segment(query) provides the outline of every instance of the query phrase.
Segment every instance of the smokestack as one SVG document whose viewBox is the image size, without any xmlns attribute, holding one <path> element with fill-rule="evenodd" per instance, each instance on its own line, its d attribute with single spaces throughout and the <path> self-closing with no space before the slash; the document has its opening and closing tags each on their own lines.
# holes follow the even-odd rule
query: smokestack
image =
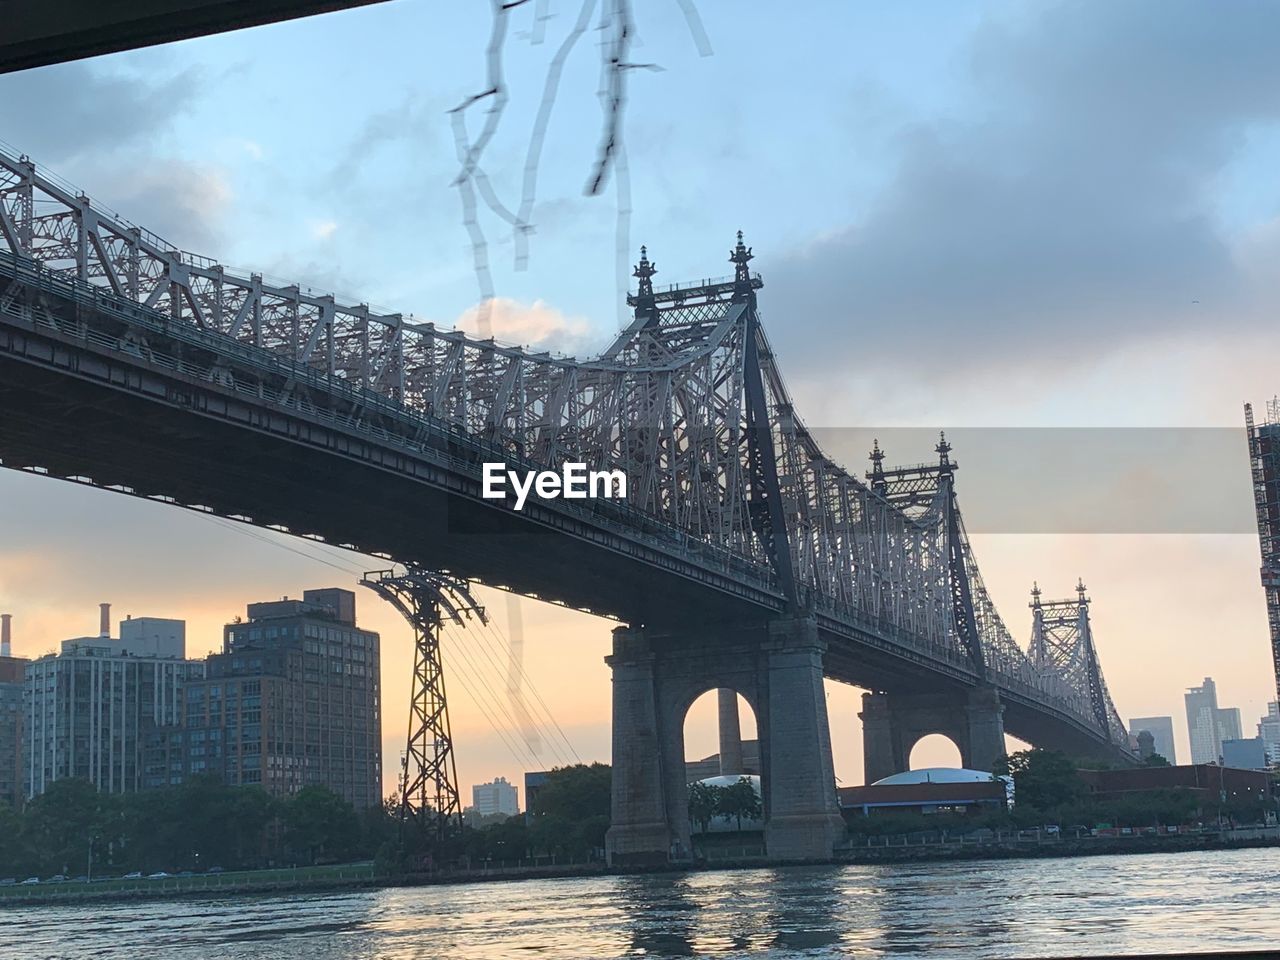
<svg viewBox="0 0 1280 960">
<path fill-rule="evenodd" d="M 7 657 L 12 656 L 11 649 L 11 614 L 5 613 L 0 615 L 0 656 Z"/>
<path fill-rule="evenodd" d="M 110 621 L 110 603 L 100 603 L 100 638 L 109 638 L 111 630 Z"/>
</svg>

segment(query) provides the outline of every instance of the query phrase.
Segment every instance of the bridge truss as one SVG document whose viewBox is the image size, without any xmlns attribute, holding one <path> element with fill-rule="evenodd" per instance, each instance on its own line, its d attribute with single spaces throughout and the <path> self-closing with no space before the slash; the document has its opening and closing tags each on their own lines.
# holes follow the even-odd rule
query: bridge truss
<svg viewBox="0 0 1280 960">
<path fill-rule="evenodd" d="M 784 607 L 811 612 L 844 631 L 875 636 L 917 661 L 928 661 L 971 683 L 985 683 L 1047 707 L 1122 751 L 1128 744 L 1104 685 L 1085 618 L 1084 640 L 1050 655 L 1053 633 L 1047 625 L 1029 654 L 1013 639 L 983 583 L 956 496 L 950 446 L 942 439 L 937 464 L 886 469 L 877 444 L 867 478 L 858 478 L 824 454 L 794 408 L 761 322 L 756 293 L 764 283 L 748 266 L 753 255 L 740 238 L 730 257 L 733 277 L 655 289 L 656 264 L 641 250 L 632 321 L 599 357 L 583 361 L 503 345 L 301 288 L 239 273 L 174 246 L 92 203 L 87 196 L 37 171 L 29 160 L 0 155 L 0 247 L 16 266 L 0 278 L 0 313 L 42 310 L 23 269 L 70 281 L 100 297 L 146 309 L 149 316 L 220 338 L 227 356 L 246 349 L 283 365 L 283 387 L 271 393 L 272 403 L 287 404 L 306 375 L 396 409 L 424 424 L 481 441 L 512 462 L 555 469 L 568 460 L 626 473 L 631 522 L 667 531 L 686 561 L 707 564 L 724 557 L 777 594 Z M 199 376 L 252 394 L 234 363 L 214 354 L 200 369 Z M 130 349 L 147 355 L 146 336 L 131 333 Z M 594 500 L 580 509 L 603 511 Z"/>
</svg>

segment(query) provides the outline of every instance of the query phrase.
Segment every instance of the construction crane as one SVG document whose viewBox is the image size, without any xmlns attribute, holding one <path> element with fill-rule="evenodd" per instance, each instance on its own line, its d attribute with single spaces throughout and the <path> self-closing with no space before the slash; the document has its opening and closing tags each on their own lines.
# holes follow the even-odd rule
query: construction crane
<svg viewBox="0 0 1280 960">
<path fill-rule="evenodd" d="M 1260 426 L 1256 425 L 1251 404 L 1244 406 L 1252 476 L 1252 481 L 1261 554 L 1261 577 L 1266 599 L 1277 697 L 1280 701 L 1280 401 L 1274 399 L 1266 403 L 1266 418 Z"/>
</svg>

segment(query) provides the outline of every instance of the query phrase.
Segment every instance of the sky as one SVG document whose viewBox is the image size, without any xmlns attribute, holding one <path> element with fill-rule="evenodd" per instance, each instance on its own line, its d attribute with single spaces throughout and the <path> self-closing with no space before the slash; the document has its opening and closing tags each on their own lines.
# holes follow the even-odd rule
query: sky
<svg viewBox="0 0 1280 960">
<path fill-rule="evenodd" d="M 766 3 L 699 4 L 709 56 L 675 3 L 638 8 L 623 132 L 626 177 L 614 173 L 601 196 L 584 196 L 602 134 L 598 20 L 567 58 L 538 167 L 528 262 L 518 270 L 511 227 L 482 210 L 497 303 L 491 315 L 498 339 L 589 357 L 625 320 L 621 292 L 642 242 L 667 282 L 723 275 L 737 229 L 755 249 L 765 326 L 800 412 L 842 463 L 861 472 L 872 436 L 900 463 L 931 459 L 936 429 L 948 429 L 960 467 L 959 488 L 988 590 L 1025 645 L 1033 580 L 1050 596 L 1069 596 L 1079 576 L 1088 584 L 1098 654 L 1122 717 L 1173 715 L 1181 759 L 1189 754 L 1182 693 L 1209 675 L 1251 731 L 1273 689 L 1241 409 L 1277 393 L 1273 318 L 1280 306 L 1280 113 L 1275 4 L 924 2 L 904 4 L 811 2 L 780 15 Z M 481 288 L 454 181 L 459 166 L 449 110 L 484 88 L 488 7 L 395 0 L 374 6 L 0 77 L 0 142 L 181 247 L 241 268 L 473 331 Z M 381 561 L 47 478 L 0 472 L 0 608 L 13 613 L 17 653 L 40 656 L 66 637 L 95 632 L 97 602 L 113 601 L 117 613 L 185 618 L 192 655 L 217 648 L 222 625 L 251 602 L 354 581 Z M 609 760 L 609 622 L 533 601 L 521 601 L 526 673 L 573 748 L 529 747 L 494 702 L 451 697 L 462 787 L 567 758 Z M 578 15 L 578 5 L 551 0 L 512 11 L 504 63 L 510 98 L 483 165 L 499 196 L 518 208 L 548 64 Z M 407 725 L 411 633 L 392 611 L 365 590 L 359 620 L 383 634 L 385 758 L 390 789 Z M 827 685 L 838 779 L 862 782 L 857 689 Z M 506 665 L 450 637 L 446 666 L 502 689 Z M 690 758 L 715 751 L 711 700 L 696 704 L 685 726 Z M 953 747 L 931 743 L 918 749 L 915 765 L 956 759 Z M 482 590 L 500 629 L 507 630 L 508 600 Z M 465 114 L 473 136 L 484 119 L 484 103 Z"/>
</svg>

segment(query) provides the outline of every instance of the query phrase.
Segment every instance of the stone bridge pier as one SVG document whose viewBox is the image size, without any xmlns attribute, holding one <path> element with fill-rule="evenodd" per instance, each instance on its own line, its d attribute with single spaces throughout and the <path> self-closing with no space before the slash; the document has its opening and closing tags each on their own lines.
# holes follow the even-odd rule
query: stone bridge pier
<svg viewBox="0 0 1280 960">
<path fill-rule="evenodd" d="M 989 772 L 996 759 L 1005 753 L 1003 715 L 1004 708 L 996 690 L 989 686 L 980 686 L 964 692 L 902 694 L 864 693 L 862 711 L 865 783 L 870 784 L 887 776 L 908 771 L 911 749 L 923 736 L 942 733 L 958 746 L 963 767 Z"/>
<path fill-rule="evenodd" d="M 740 693 L 754 710 L 760 744 L 766 855 L 777 860 L 827 859 L 845 827 L 837 806 L 830 734 L 823 685 L 823 648 L 813 619 L 796 618 L 719 632 L 679 633 L 627 627 L 615 628 L 613 654 L 606 659 L 613 676 L 612 823 L 605 842 L 610 865 L 661 864 L 692 856 L 684 746 L 684 723 L 689 706 L 703 693 L 718 688 Z"/>
</svg>

